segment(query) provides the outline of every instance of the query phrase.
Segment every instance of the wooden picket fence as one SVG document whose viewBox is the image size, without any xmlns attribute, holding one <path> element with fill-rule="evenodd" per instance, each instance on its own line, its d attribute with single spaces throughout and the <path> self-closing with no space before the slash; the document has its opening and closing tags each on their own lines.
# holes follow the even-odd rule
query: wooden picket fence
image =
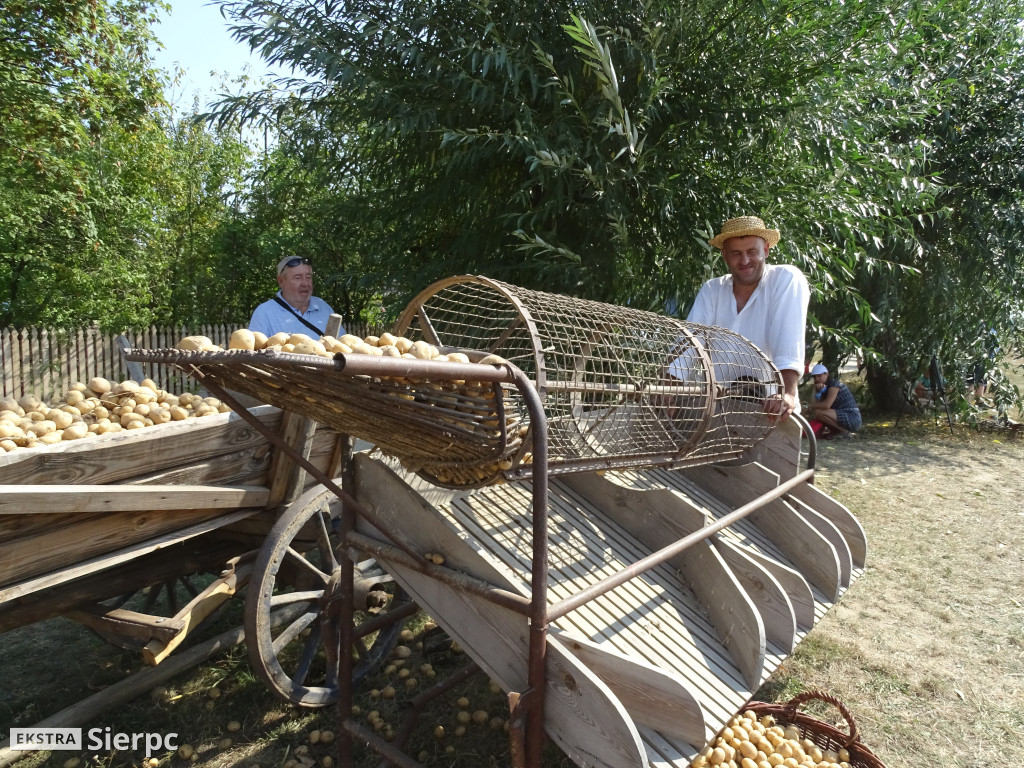
<svg viewBox="0 0 1024 768">
<path fill-rule="evenodd" d="M 0 396 L 18 398 L 32 393 L 44 401 L 62 397 L 74 382 L 86 383 L 96 375 L 119 381 L 131 378 L 122 356 L 117 334 L 106 334 L 94 326 L 72 331 L 41 328 L 0 328 Z M 121 335 L 127 340 L 127 346 L 152 349 L 173 347 L 185 335 L 205 335 L 215 343 L 226 347 L 231 334 L 238 326 L 222 324 L 187 327 L 152 327 L 137 331 L 130 330 Z M 178 393 L 197 390 L 196 383 L 168 365 L 143 364 L 144 377 L 151 378 L 162 389 Z M 346 331 L 360 336 L 379 331 L 358 323 L 346 324 Z"/>
</svg>

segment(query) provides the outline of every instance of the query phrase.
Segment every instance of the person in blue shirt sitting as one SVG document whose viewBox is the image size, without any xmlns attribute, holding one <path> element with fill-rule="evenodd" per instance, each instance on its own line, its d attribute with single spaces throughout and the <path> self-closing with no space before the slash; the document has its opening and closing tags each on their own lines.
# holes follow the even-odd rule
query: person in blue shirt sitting
<svg viewBox="0 0 1024 768">
<path fill-rule="evenodd" d="M 254 310 L 249 325 L 249 330 L 262 333 L 268 337 L 281 332 L 290 333 L 303 333 L 317 339 L 324 334 L 328 320 L 334 311 L 325 301 L 313 295 L 313 270 L 310 260 L 303 257 L 289 256 L 280 260 L 277 266 L 277 280 L 280 290 L 273 298 L 261 304 Z M 342 328 L 338 335 L 345 332 Z"/>
<path fill-rule="evenodd" d="M 862 417 L 854 396 L 847 386 L 836 379 L 830 378 L 828 368 L 820 363 L 815 365 L 811 371 L 814 382 L 815 392 L 809 406 L 808 418 L 820 421 L 829 431 L 831 437 L 850 438 L 862 425 Z"/>
</svg>

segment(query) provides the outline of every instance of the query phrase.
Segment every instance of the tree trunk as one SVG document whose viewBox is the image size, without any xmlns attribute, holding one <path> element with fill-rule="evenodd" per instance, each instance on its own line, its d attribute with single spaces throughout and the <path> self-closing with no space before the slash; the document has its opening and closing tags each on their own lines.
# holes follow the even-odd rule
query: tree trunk
<svg viewBox="0 0 1024 768">
<path fill-rule="evenodd" d="M 866 381 L 869 391 L 876 406 L 882 413 L 905 412 L 910 408 L 906 396 L 907 382 L 902 381 L 889 371 L 869 361 L 866 367 Z"/>
</svg>

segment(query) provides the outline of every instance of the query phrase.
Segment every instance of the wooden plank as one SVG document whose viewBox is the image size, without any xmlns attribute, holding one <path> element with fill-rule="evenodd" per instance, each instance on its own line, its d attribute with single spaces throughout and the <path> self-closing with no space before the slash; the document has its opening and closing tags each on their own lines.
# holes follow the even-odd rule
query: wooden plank
<svg viewBox="0 0 1024 768">
<path fill-rule="evenodd" d="M 212 583 L 178 612 L 172 620 L 178 629 L 172 637 L 156 636 L 143 648 L 142 655 L 144 662 L 154 667 L 161 662 L 183 642 L 193 630 L 248 583 L 252 569 L 251 562 L 232 569 L 228 574 L 218 579 Z"/>
<path fill-rule="evenodd" d="M 756 688 L 762 678 L 766 647 L 765 629 L 761 617 L 735 576 L 708 541 L 702 541 L 668 561 L 683 574 L 685 581 L 697 596 L 716 628 L 723 645 L 728 648 L 750 687 Z M 697 521 L 692 509 L 681 503 L 669 492 L 650 491 L 639 492 L 611 483 L 595 473 L 581 473 L 565 476 L 552 482 L 552 488 L 561 483 L 571 488 L 646 546 L 651 553 L 693 532 L 692 528 L 673 519 L 672 512 L 678 510 L 680 516 L 688 516 L 690 524 Z"/>
<path fill-rule="evenodd" d="M 68 541 L 56 536 L 37 539 L 41 551 L 20 569 L 10 553 L 0 547 L 0 604 L 27 594 L 56 586 L 121 564 L 145 554 L 200 535 L 253 515 L 259 514 L 263 509 L 249 509 L 228 512 L 167 532 L 151 532 L 143 526 L 137 540 L 126 546 L 110 547 L 110 540 L 122 545 L 129 539 L 123 532 L 132 530 L 123 525 L 123 520 L 103 526 L 111 535 L 106 543 L 107 550 L 95 556 L 87 547 L 81 547 L 73 565 L 51 566 L 56 569 L 49 572 L 51 563 L 66 564 Z M 15 582 L 24 572 L 29 572 L 34 577 Z M 76 533 L 72 530 L 69 541 L 75 542 Z M 145 522 L 145 515 L 140 515 L 140 522 Z M 104 522 L 109 518 L 117 516 L 105 515 Z"/>
<path fill-rule="evenodd" d="M 821 534 L 830 543 L 837 554 L 840 570 L 840 585 L 845 588 L 849 586 L 851 582 L 853 566 L 852 556 L 845 537 L 832 522 L 796 497 L 786 499 L 799 515 Z"/>
<path fill-rule="evenodd" d="M 753 559 L 773 577 L 783 589 L 793 609 L 797 627 L 808 631 L 814 624 L 816 612 L 815 599 L 810 586 L 801 574 L 788 565 L 788 558 L 749 521 L 744 520 L 726 529 L 715 541 L 716 546 L 723 543 L 736 547 Z M 661 489 L 672 490 L 679 494 L 701 514 L 713 519 L 728 513 L 733 509 L 678 472 L 658 469 L 642 472 L 616 473 L 617 481 L 627 483 L 632 487 L 647 490 Z"/>
<path fill-rule="evenodd" d="M 270 491 L 262 486 L 199 486 L 155 485 L 140 486 L 124 485 L 24 485 L 7 487 L 0 497 L 0 515 L 80 514 L 137 511 L 155 512 L 159 511 L 232 509 L 266 506 Z"/>
<path fill-rule="evenodd" d="M 557 632 L 556 636 L 572 654 L 600 677 L 623 704 L 635 723 L 647 726 L 667 735 L 682 738 L 692 745 L 701 746 L 714 735 L 706 726 L 703 710 L 698 701 L 680 678 L 653 665 L 617 652 L 608 647 L 567 632 Z"/>
<path fill-rule="evenodd" d="M 60 484 L 99 484 L 128 482 L 134 477 L 173 467 L 188 465 L 230 452 L 267 444 L 266 438 L 232 412 L 152 426 L 145 429 L 119 432 L 81 440 L 0 454 L 0 484 L 25 485 L 49 483 Z M 271 406 L 263 406 L 252 411 L 273 429 L 280 423 L 281 411 Z"/>
<path fill-rule="evenodd" d="M 94 604 L 84 606 L 66 613 L 66 617 L 86 626 L 101 634 L 105 633 L 130 637 L 146 642 L 155 637 L 169 640 L 182 629 L 184 623 L 179 620 L 154 616 L 124 609 L 116 609 L 101 605 Z"/>
<path fill-rule="evenodd" d="M 784 653 L 791 653 L 796 647 L 797 620 L 791 600 L 781 585 L 766 568 L 742 549 L 724 537 L 716 537 L 711 543 L 732 571 L 757 608 L 764 621 L 766 640 L 779 646 Z"/>
<path fill-rule="evenodd" d="M 284 451 L 275 449 L 269 475 L 269 484 L 270 494 L 268 503 L 274 507 L 292 501 L 300 494 L 297 487 L 301 474 L 303 482 L 305 473 Z M 304 458 L 308 458 L 317 423 L 292 412 L 284 412 L 278 434 L 283 441 L 297 450 Z"/>
<path fill-rule="evenodd" d="M 722 538 L 715 546 L 727 546 L 742 551 L 743 555 L 759 564 L 783 589 L 793 610 L 793 615 L 798 629 L 808 631 L 813 627 L 817 616 L 815 596 L 807 580 L 797 571 L 789 567 L 777 559 L 770 557 L 755 549 L 741 546 L 736 542 Z"/>
<path fill-rule="evenodd" d="M 246 542 L 237 540 L 230 532 L 236 526 L 251 520 L 266 520 L 267 514 L 260 514 L 162 548 L 103 570 L 80 576 L 69 582 L 61 583 L 20 596 L 0 601 L 0 632 L 30 624 L 60 615 L 78 607 L 105 600 L 138 590 L 141 585 L 157 584 L 183 574 L 221 571 L 228 562 L 246 548 Z M 249 542 L 248 549 L 254 549 L 262 544 L 265 535 Z M 270 520 L 264 523 L 267 530 L 274 521 Z"/>
<path fill-rule="evenodd" d="M 867 550 L 866 534 L 860 522 L 847 507 L 834 499 L 814 485 L 806 484 L 797 487 L 790 495 L 798 499 L 826 518 L 842 532 L 850 551 L 854 566 L 863 570 L 866 564 Z"/>
<path fill-rule="evenodd" d="M 841 585 L 839 556 L 828 540 L 802 518 L 783 499 L 776 499 L 750 515 L 749 519 L 796 565 L 797 569 L 832 602 L 838 598 Z M 678 470 L 683 475 L 702 486 L 708 491 L 734 508 L 753 500 L 777 484 L 777 475 L 756 464 L 728 466 L 709 465 Z"/>
<path fill-rule="evenodd" d="M 693 686 L 707 712 L 721 726 L 752 693 L 691 591 L 670 567 L 661 566 L 591 601 L 557 621 L 558 628 L 576 629 L 597 642 L 608 641 L 619 651 L 677 673 Z M 555 543 L 555 550 L 548 560 L 558 567 L 549 568 L 549 601 L 564 599 L 618 571 L 647 554 L 634 541 L 630 544 L 617 535 L 618 528 L 611 520 L 601 520 L 602 539 L 579 543 L 577 557 L 564 551 L 575 539 L 578 531 L 592 529 L 593 523 L 577 516 L 567 516 L 555 493 L 549 517 L 549 540 Z M 526 483 L 514 483 L 454 498 L 450 514 L 456 515 L 463 536 L 486 547 L 488 552 L 510 567 L 524 584 L 530 579 L 529 517 L 515 510 L 528 510 L 530 493 Z"/>
</svg>

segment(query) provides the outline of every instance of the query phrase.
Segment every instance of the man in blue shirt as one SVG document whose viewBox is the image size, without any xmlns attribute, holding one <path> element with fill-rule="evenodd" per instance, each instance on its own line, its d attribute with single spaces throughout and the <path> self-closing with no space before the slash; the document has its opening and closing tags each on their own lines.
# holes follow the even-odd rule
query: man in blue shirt
<svg viewBox="0 0 1024 768">
<path fill-rule="evenodd" d="M 249 325 L 249 330 L 262 333 L 268 337 L 280 332 L 304 334 L 316 338 L 323 334 L 333 310 L 325 301 L 313 295 L 313 272 L 311 263 L 307 258 L 290 256 L 281 259 L 277 266 L 277 281 L 280 289 L 275 297 L 261 304 L 254 310 Z"/>
</svg>

